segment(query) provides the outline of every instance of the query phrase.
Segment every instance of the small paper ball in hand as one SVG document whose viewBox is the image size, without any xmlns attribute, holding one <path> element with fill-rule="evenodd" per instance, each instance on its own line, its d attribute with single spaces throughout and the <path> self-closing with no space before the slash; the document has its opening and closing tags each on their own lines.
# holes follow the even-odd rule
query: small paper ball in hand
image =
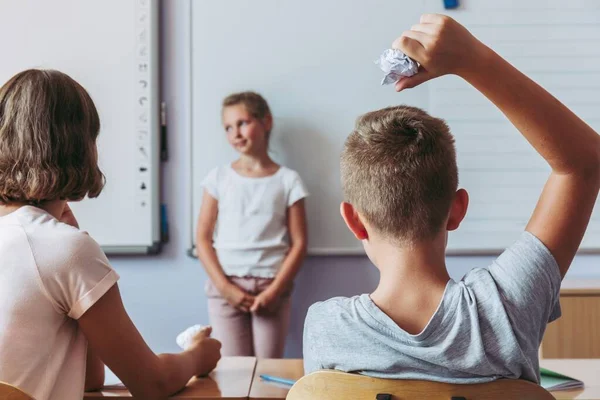
<svg viewBox="0 0 600 400">
<path fill-rule="evenodd" d="M 379 59 L 375 61 L 375 62 L 385 74 L 385 75 L 381 82 L 381 85 L 393 84 L 399 80 L 403 76 L 408 77 L 414 75 L 418 72 L 418 63 L 399 50 L 395 49 L 386 49 L 381 55 Z"/>
</svg>

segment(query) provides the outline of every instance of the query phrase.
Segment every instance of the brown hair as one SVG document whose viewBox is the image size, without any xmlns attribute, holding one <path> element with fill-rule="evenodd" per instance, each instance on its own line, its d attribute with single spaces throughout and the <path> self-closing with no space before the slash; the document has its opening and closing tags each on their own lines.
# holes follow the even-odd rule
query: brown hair
<svg viewBox="0 0 600 400">
<path fill-rule="evenodd" d="M 353 205 L 375 229 L 383 234 L 400 242 L 411 242 L 431 238 L 441 230 L 449 212 L 452 200 L 457 189 L 458 177 L 454 140 L 445 121 L 431 116 L 421 109 L 407 106 L 395 106 L 367 113 L 358 118 L 355 128 L 346 141 L 341 159 L 341 170 L 342 184 L 346 201 Z"/>
<path fill-rule="evenodd" d="M 234 93 L 228 96 L 223 100 L 222 109 L 227 107 L 241 104 L 245 106 L 246 110 L 255 118 L 261 120 L 268 116 L 272 115 L 267 101 L 258 93 L 250 91 L 246 91 L 244 92 Z M 267 134 L 267 140 L 269 139 L 270 131 Z"/>
<path fill-rule="evenodd" d="M 104 176 L 98 168 L 96 142 L 100 127 L 99 116 L 92 100 L 84 88 L 66 74 L 57 71 L 30 69 L 15 75 L 0 89 L 0 203 L 37 203 L 59 199 L 72 201 L 80 200 L 86 196 L 97 197 L 104 186 Z"/>
</svg>

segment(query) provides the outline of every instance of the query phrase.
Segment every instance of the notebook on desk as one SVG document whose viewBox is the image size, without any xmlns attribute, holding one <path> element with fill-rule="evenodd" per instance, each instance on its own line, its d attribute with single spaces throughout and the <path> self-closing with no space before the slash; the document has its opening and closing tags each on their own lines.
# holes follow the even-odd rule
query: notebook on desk
<svg viewBox="0 0 600 400">
<path fill-rule="evenodd" d="M 540 368 L 541 379 L 540 384 L 543 388 L 550 391 L 563 390 L 575 389 L 585 387 L 582 381 L 572 378 L 544 368 Z"/>
</svg>

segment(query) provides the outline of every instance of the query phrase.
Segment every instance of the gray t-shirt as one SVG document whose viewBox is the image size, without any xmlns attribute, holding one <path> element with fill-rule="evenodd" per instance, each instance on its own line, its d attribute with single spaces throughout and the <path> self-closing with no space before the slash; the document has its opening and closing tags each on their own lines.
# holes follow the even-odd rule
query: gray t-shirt
<svg viewBox="0 0 600 400">
<path fill-rule="evenodd" d="M 449 281 L 437 310 L 421 333 L 414 335 L 407 333 L 373 303 L 368 294 L 347 298 L 339 297 L 311 305 L 306 318 L 304 332 L 304 360 L 306 373 L 321 369 L 334 369 L 376 377 L 396 379 L 419 379 L 462 384 L 487 382 L 500 378 L 519 378 L 539 383 L 538 349 L 547 324 L 560 316 L 559 294 L 561 278 L 557 263 L 547 248 L 533 234 L 525 233 L 487 268 L 472 269 L 460 282 Z"/>
</svg>

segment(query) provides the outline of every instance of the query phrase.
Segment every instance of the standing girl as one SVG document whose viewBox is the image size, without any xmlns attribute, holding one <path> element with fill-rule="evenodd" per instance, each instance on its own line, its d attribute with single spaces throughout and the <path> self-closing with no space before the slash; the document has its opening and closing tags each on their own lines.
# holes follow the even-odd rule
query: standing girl
<svg viewBox="0 0 600 400">
<path fill-rule="evenodd" d="M 290 298 L 293 281 L 306 252 L 306 227 L 304 202 L 307 192 L 299 176 L 295 171 L 275 163 L 268 155 L 268 144 L 273 122 L 267 102 L 258 94 L 250 92 L 229 95 L 223 102 L 222 119 L 228 142 L 240 154 L 240 158 L 232 163 L 213 169 L 203 181 L 204 192 L 197 230 L 197 243 L 198 255 L 210 278 L 206 286 L 209 314 L 215 337 L 221 339 L 223 355 L 255 356 L 265 358 L 282 358 L 290 315 Z"/>
</svg>

